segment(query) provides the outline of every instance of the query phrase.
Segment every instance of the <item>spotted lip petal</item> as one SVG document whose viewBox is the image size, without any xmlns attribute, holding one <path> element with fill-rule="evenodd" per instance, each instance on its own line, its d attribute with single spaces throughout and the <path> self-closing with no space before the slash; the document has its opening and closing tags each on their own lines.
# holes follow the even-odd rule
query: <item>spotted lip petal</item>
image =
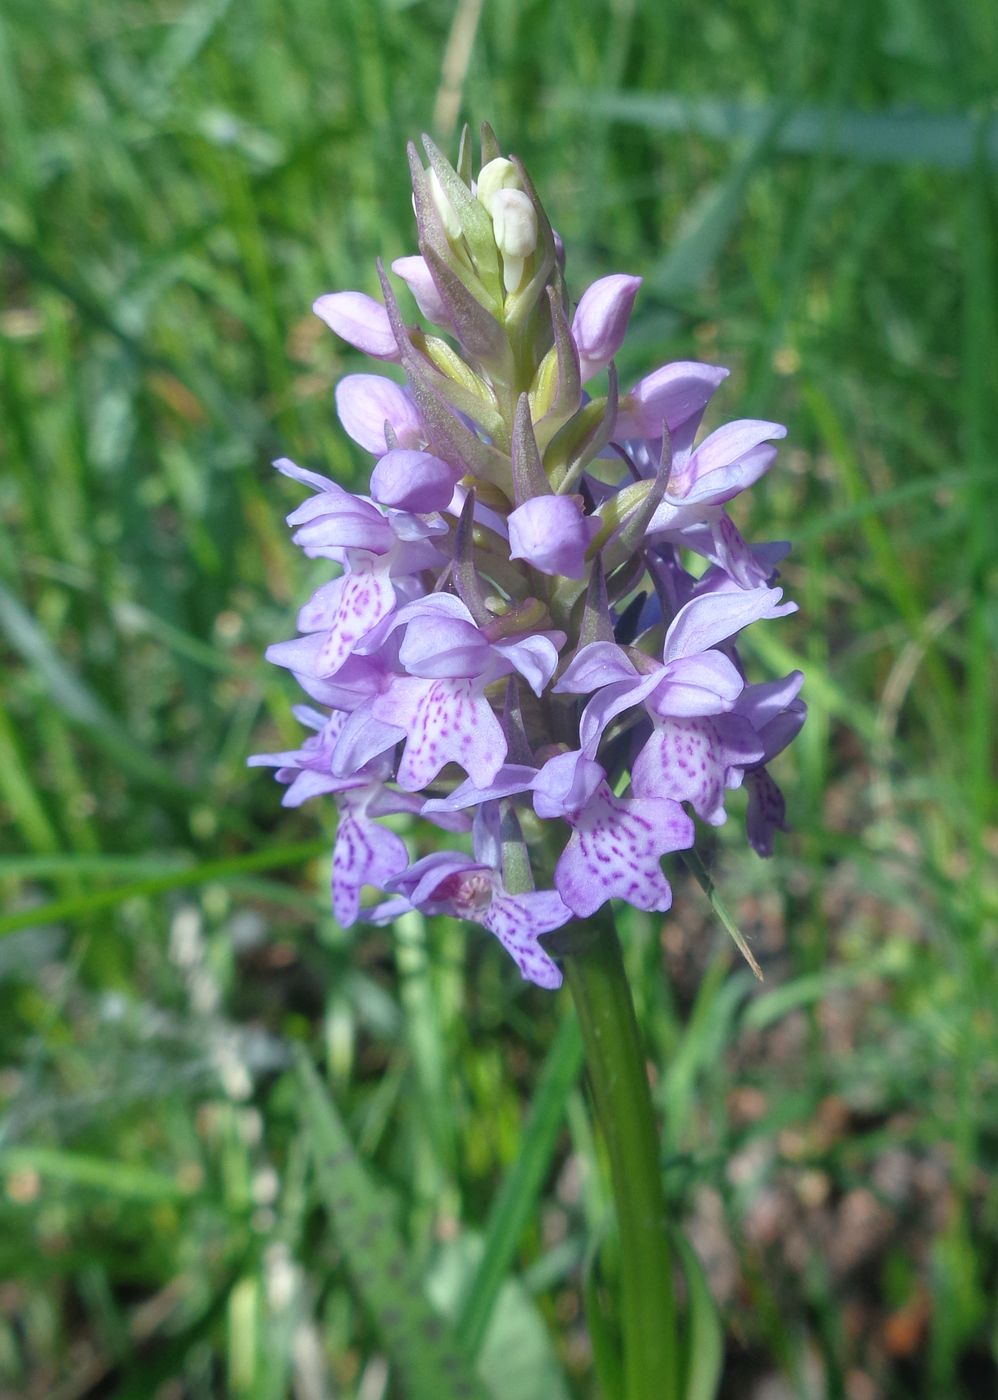
<svg viewBox="0 0 998 1400">
<path fill-rule="evenodd" d="M 383 888 L 408 865 L 408 854 L 403 839 L 369 818 L 366 811 L 367 801 L 353 800 L 348 796 L 340 801 L 340 817 L 333 857 L 332 880 L 333 906 L 335 916 L 345 928 L 357 920 L 360 908 L 360 890 L 366 885 Z"/>
<path fill-rule="evenodd" d="M 572 821 L 573 833 L 555 868 L 555 884 L 561 897 L 578 917 L 589 917 L 611 897 L 623 898 L 639 909 L 663 912 L 671 908 L 672 890 L 660 866 L 663 854 L 692 846 L 694 838 L 693 824 L 676 802 L 640 798 L 618 799 L 604 783 Z"/>
<path fill-rule="evenodd" d="M 493 932 L 516 963 L 525 979 L 552 990 L 562 985 L 562 973 L 538 942 L 539 936 L 564 925 L 573 915 L 556 891 L 531 891 L 516 895 L 507 892 L 498 873 L 490 867 L 456 852 L 439 852 L 422 859 L 386 883 L 387 890 L 396 891 L 413 907 L 475 920 Z"/>
<path fill-rule="evenodd" d="M 499 771 L 507 754 L 507 741 L 501 725 L 488 700 L 474 689 L 474 682 L 468 679 L 427 679 L 406 676 L 395 679 L 387 691 L 373 702 L 372 717 L 404 731 L 407 737 L 397 776 L 398 785 L 406 791 L 419 791 L 433 781 L 448 762 L 457 762 L 479 787 L 485 788 Z"/>
</svg>

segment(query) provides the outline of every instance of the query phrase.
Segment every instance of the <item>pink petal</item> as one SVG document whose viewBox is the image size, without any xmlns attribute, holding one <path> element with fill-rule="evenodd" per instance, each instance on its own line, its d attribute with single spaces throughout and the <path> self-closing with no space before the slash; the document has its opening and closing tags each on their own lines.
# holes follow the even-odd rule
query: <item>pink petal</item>
<svg viewBox="0 0 998 1400">
<path fill-rule="evenodd" d="M 349 927 L 358 917 L 360 889 L 364 885 L 385 886 L 390 879 L 405 869 L 408 863 L 408 853 L 401 837 L 367 818 L 363 810 L 345 801 L 342 806 L 334 851 L 332 873 L 333 908 L 335 916 L 342 926 Z"/>
<path fill-rule="evenodd" d="M 694 834 L 692 822 L 675 802 L 646 799 L 616 799 L 605 786 L 573 822 L 573 834 L 555 869 L 555 883 L 562 898 L 579 917 L 587 917 L 612 897 L 623 898 L 638 908 L 665 912 L 671 905 L 672 890 L 660 867 L 661 858 L 664 853 L 692 846 Z"/>
<path fill-rule="evenodd" d="M 450 503 L 460 473 L 445 462 L 429 453 L 399 448 L 388 452 L 380 458 L 372 474 L 370 488 L 372 497 L 383 505 L 421 513 L 444 511 Z"/>
<path fill-rule="evenodd" d="M 370 452 L 380 456 L 388 450 L 384 429 L 386 421 L 392 426 L 401 447 L 420 447 L 423 428 L 416 406 L 402 388 L 393 381 L 378 375 L 355 374 L 344 377 L 336 386 L 335 397 L 338 415 L 343 428 L 353 440 Z"/>
<path fill-rule="evenodd" d="M 346 291 L 320 296 L 313 304 L 313 312 L 347 343 L 375 358 L 396 362 L 400 357 L 397 343 L 385 308 L 371 297 L 358 291 Z"/>
<path fill-rule="evenodd" d="M 707 650 L 734 635 L 744 627 L 759 619 L 780 617 L 796 610 L 795 603 L 782 603 L 782 588 L 762 588 L 752 590 L 712 593 L 696 597 L 682 607 L 667 631 L 663 655 L 666 662 Z"/>
<path fill-rule="evenodd" d="M 639 674 L 623 649 L 612 642 L 596 642 L 581 648 L 553 688 L 554 693 L 589 693 L 612 682 L 637 680 Z"/>
<path fill-rule="evenodd" d="M 718 386 L 730 374 L 727 369 L 695 362 L 676 362 L 664 366 L 642 379 L 622 401 L 615 429 L 615 437 L 618 441 L 631 437 L 654 439 L 662 437 L 663 422 L 674 435 L 681 426 L 691 420 L 698 424 L 706 406 Z"/>
<path fill-rule="evenodd" d="M 538 943 L 538 936 L 561 926 L 573 917 L 572 912 L 554 890 L 529 892 L 514 897 L 496 892 L 488 909 L 481 917 L 482 923 L 493 932 L 516 963 L 525 979 L 547 989 L 556 989 L 562 985 L 562 974 L 551 958 Z"/>
<path fill-rule="evenodd" d="M 506 757 L 507 743 L 500 723 L 486 698 L 473 693 L 471 681 L 462 679 L 425 680 L 420 678 L 401 677 L 394 680 L 388 690 L 374 702 L 372 712 L 376 718 L 405 730 L 408 738 L 396 779 L 403 790 L 416 791 L 426 787 L 449 761 L 458 763 L 478 787 L 483 788 L 492 782 Z"/>
<path fill-rule="evenodd" d="M 408 256 L 393 260 L 392 269 L 407 284 L 422 314 L 435 324 L 446 329 L 450 327 L 450 317 L 424 258 L 420 256 Z"/>
<path fill-rule="evenodd" d="M 336 599 L 335 613 L 317 658 L 315 675 L 325 678 L 335 675 L 354 650 L 382 620 L 390 614 L 394 605 L 395 591 L 387 571 L 383 570 L 353 573 L 343 577 Z"/>
<path fill-rule="evenodd" d="M 572 335 L 579 352 L 582 383 L 604 369 L 617 353 L 624 339 L 635 297 L 643 279 L 623 274 L 614 274 L 598 280 L 587 288 L 580 299 L 572 321 Z"/>
<path fill-rule="evenodd" d="M 649 698 L 648 709 L 661 716 L 698 716 L 718 714 L 731 709 L 744 689 L 744 680 L 730 659 L 719 651 L 711 650 L 674 660 L 666 664 L 663 680 Z"/>
</svg>

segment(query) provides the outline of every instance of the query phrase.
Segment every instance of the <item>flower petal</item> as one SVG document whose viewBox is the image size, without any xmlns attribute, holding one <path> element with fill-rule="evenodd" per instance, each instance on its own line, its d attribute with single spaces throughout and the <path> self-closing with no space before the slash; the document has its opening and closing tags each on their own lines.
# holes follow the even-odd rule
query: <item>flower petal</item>
<svg viewBox="0 0 998 1400">
<path fill-rule="evenodd" d="M 534 808 L 538 816 L 544 819 L 575 817 L 592 799 L 607 776 L 602 766 L 590 759 L 581 750 L 555 755 L 547 761 L 532 782 Z"/>
<path fill-rule="evenodd" d="M 496 891 L 488 910 L 481 917 L 482 923 L 493 932 L 516 963 L 525 979 L 547 989 L 555 989 L 561 986 L 563 978 L 559 968 L 538 943 L 539 935 L 560 927 L 573 917 L 573 913 L 555 890 L 529 892 L 515 896 Z"/>
<path fill-rule="evenodd" d="M 392 269 L 408 286 L 422 314 L 435 324 L 446 329 L 450 328 L 450 318 L 445 304 L 424 258 L 420 256 L 406 256 L 393 261 Z"/>
<path fill-rule="evenodd" d="M 340 802 L 340 818 L 334 850 L 332 872 L 332 891 L 334 915 L 343 927 L 349 926 L 358 918 L 360 889 L 364 884 L 384 888 L 390 879 L 405 869 L 408 863 L 408 854 L 403 839 L 366 816 L 364 805 L 343 797 Z"/>
<path fill-rule="evenodd" d="M 785 815 L 785 801 L 781 790 L 763 766 L 746 774 L 745 784 L 748 794 L 746 825 L 749 843 L 760 856 L 771 857 L 774 852 L 774 832 L 787 830 Z"/>
<path fill-rule="evenodd" d="M 686 427 L 690 443 L 706 406 L 716 389 L 729 373 L 728 369 L 696 362 L 680 362 L 665 365 L 639 381 L 627 396 L 622 399 L 615 429 L 615 440 L 620 441 L 631 437 L 657 440 L 663 436 L 662 427 L 664 422 L 673 437 L 673 450 L 679 450 L 677 439 L 680 429 Z"/>
<path fill-rule="evenodd" d="M 572 335 L 579 352 L 581 377 L 583 383 L 603 370 L 617 353 L 624 339 L 634 300 L 642 281 L 640 277 L 623 274 L 614 274 L 598 280 L 589 286 L 580 298 L 572 322 Z"/>
<path fill-rule="evenodd" d="M 338 335 L 349 344 L 374 358 L 389 361 L 399 361 L 400 354 L 387 312 L 381 304 L 366 294 L 356 291 L 344 291 L 320 296 L 313 304 L 312 310 Z"/>
<path fill-rule="evenodd" d="M 575 693 L 586 694 L 613 682 L 637 680 L 639 674 L 623 649 L 612 642 L 595 642 L 581 648 L 553 688 L 554 693 Z"/>
<path fill-rule="evenodd" d="M 696 597 L 682 607 L 667 631 L 663 655 L 665 662 L 706 651 L 732 636 L 754 620 L 783 616 L 796 610 L 796 603 L 782 603 L 782 588 L 759 589 L 712 593 Z"/>
<path fill-rule="evenodd" d="M 417 408 L 405 390 L 393 381 L 378 375 L 356 374 L 345 376 L 336 386 L 335 397 L 338 416 L 344 429 L 353 440 L 368 451 L 380 456 L 388 450 L 384 427 L 386 421 L 392 426 L 400 446 L 416 447 L 420 445 L 423 429 Z"/>
<path fill-rule="evenodd" d="M 530 498 L 508 516 L 510 558 L 524 559 L 541 572 L 553 576 L 581 579 L 585 576 L 585 558 L 587 550 L 601 527 L 599 519 L 583 514 L 582 497 L 547 495 Z"/>
<path fill-rule="evenodd" d="M 385 453 L 375 466 L 370 483 L 371 494 L 375 500 L 384 505 L 418 513 L 428 513 L 445 510 L 451 501 L 460 472 L 432 454 L 398 447 Z"/>
<path fill-rule="evenodd" d="M 341 585 L 335 596 L 335 611 L 315 662 L 315 674 L 326 679 L 335 674 L 355 649 L 393 610 L 396 593 L 386 569 L 347 574 L 339 581 Z"/>
<path fill-rule="evenodd" d="M 621 897 L 640 909 L 664 911 L 671 907 L 672 891 L 659 863 L 666 852 L 690 848 L 694 838 L 693 823 L 675 802 L 646 799 L 617 799 L 605 785 L 573 822 L 574 832 L 555 868 L 555 884 L 563 900 L 580 917 L 587 917 L 612 897 Z"/>
<path fill-rule="evenodd" d="M 674 470 L 668 482 L 668 498 L 676 501 L 695 500 L 700 504 L 725 501 L 752 484 L 768 469 L 776 455 L 776 449 L 764 444 L 786 437 L 787 430 L 784 425 L 761 420 L 737 420 L 722 426 L 709 435 L 691 454 L 679 470 Z"/>
<path fill-rule="evenodd" d="M 429 680 L 413 677 L 401 677 L 394 680 L 385 694 L 375 700 L 371 711 L 376 718 L 406 730 L 407 741 L 397 774 L 398 785 L 406 791 L 417 791 L 427 786 L 448 762 L 457 762 L 481 789 L 492 783 L 507 754 L 507 742 L 500 723 L 486 698 L 473 693 L 471 681 L 462 679 Z"/>
<path fill-rule="evenodd" d="M 665 666 L 663 679 L 647 700 L 649 710 L 662 717 L 718 714 L 731 709 L 744 689 L 744 680 L 730 659 L 719 651 L 710 650 L 692 656 L 676 658 Z"/>
</svg>

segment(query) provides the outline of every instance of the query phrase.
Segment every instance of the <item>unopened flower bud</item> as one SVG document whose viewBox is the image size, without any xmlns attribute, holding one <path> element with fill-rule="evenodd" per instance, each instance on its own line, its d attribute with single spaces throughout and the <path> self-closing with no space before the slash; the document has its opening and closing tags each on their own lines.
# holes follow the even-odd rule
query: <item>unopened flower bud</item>
<svg viewBox="0 0 998 1400">
<path fill-rule="evenodd" d="M 497 192 L 492 203 L 493 226 L 496 244 L 503 258 L 504 283 L 507 294 L 516 291 L 522 279 L 525 260 L 533 254 L 537 245 L 537 221 L 536 212 L 529 198 L 522 190 L 503 188 Z"/>
<path fill-rule="evenodd" d="M 513 189 L 522 190 L 519 174 L 512 162 L 503 157 L 498 157 L 485 165 L 480 172 L 476 187 L 476 194 L 479 201 L 491 215 L 496 195 L 503 189 Z"/>
<path fill-rule="evenodd" d="M 422 513 L 444 510 L 450 502 L 459 473 L 445 462 L 429 453 L 398 448 L 390 451 L 380 458 L 372 474 L 370 486 L 371 497 L 382 505 Z"/>
<path fill-rule="evenodd" d="M 620 274 L 615 274 L 600 279 L 589 287 L 579 301 L 572 324 L 572 334 L 579 352 L 581 379 L 585 382 L 604 369 L 620 348 L 624 338 L 635 296 L 641 284 L 642 278 Z"/>
<path fill-rule="evenodd" d="M 584 515 L 582 497 L 548 495 L 531 498 L 508 516 L 510 552 L 511 559 L 523 559 L 545 574 L 580 579 L 584 577 L 586 552 L 600 528 L 600 521 Z"/>
</svg>

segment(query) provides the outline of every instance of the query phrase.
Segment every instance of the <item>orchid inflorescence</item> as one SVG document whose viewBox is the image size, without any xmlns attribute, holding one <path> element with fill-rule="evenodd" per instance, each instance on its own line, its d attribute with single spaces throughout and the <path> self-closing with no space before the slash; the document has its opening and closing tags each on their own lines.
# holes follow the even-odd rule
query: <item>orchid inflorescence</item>
<svg viewBox="0 0 998 1400">
<path fill-rule="evenodd" d="M 661 857 L 694 845 L 693 813 L 713 827 L 725 822 L 725 790 L 746 785 L 748 840 L 764 856 L 784 823 L 784 800 L 765 765 L 793 739 L 804 720 L 800 671 L 762 684 L 748 683 L 734 640 L 747 624 L 796 610 L 773 582 L 787 544 L 747 545 L 725 507 L 769 469 L 785 427 L 755 419 L 727 423 L 694 445 L 704 411 L 728 370 L 699 362 L 666 363 L 621 395 L 614 367 L 641 278 L 616 273 L 592 284 L 570 314 L 562 249 L 520 160 L 504 158 L 486 125 L 476 181 L 467 130 L 456 168 L 424 137 L 429 169 L 409 147 L 419 254 L 392 263 L 433 332 L 406 323 L 381 263 L 382 303 L 352 290 L 321 296 L 314 311 L 345 341 L 376 359 L 401 365 L 407 383 L 374 374 L 348 374 L 335 388 L 339 422 L 375 460 L 368 495 L 354 495 L 329 478 L 280 459 L 277 468 L 315 492 L 287 518 L 305 555 L 333 560 L 342 572 L 320 586 L 298 615 L 299 637 L 270 647 L 267 658 L 291 671 L 315 704 L 294 711 L 312 733 L 296 751 L 259 755 L 250 762 L 276 766 L 288 806 L 331 792 L 340 810 L 333 860 L 333 909 L 343 926 L 359 918 L 362 887 L 375 886 L 390 896 L 362 916 L 381 923 L 413 909 L 479 921 L 498 937 L 529 981 L 556 988 L 562 975 L 540 936 L 592 914 L 614 896 L 644 910 L 666 911 L 672 900 Z M 378 819 L 400 813 L 419 815 L 449 833 L 471 833 L 471 850 L 439 850 L 412 863 L 403 839 Z M 584 387 L 606 371 L 606 392 Z"/>
</svg>

